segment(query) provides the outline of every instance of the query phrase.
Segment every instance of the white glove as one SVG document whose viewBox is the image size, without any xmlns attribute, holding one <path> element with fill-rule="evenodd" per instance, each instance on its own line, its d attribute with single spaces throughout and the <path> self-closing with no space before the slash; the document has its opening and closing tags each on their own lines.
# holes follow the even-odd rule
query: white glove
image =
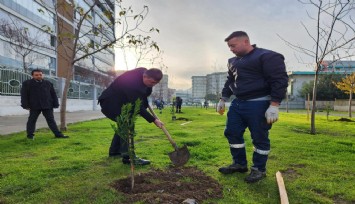
<svg viewBox="0 0 355 204">
<path fill-rule="evenodd" d="M 221 98 L 217 106 L 217 112 L 221 115 L 223 115 L 225 111 L 225 101 L 222 99 Z"/>
<path fill-rule="evenodd" d="M 266 112 L 265 111 L 265 116 L 268 124 L 271 124 L 277 121 L 279 116 L 278 115 L 279 111 L 279 107 L 277 106 L 270 105 Z"/>
</svg>

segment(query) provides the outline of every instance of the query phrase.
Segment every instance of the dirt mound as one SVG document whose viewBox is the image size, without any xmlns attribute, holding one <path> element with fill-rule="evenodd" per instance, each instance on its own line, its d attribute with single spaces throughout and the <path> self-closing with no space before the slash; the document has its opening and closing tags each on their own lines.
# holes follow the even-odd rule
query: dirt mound
<svg viewBox="0 0 355 204">
<path fill-rule="evenodd" d="M 124 193 L 127 201 L 131 203 L 139 201 L 146 203 L 180 203 L 189 198 L 194 199 L 199 203 L 204 200 L 212 198 L 222 198 L 222 187 L 218 182 L 197 169 L 192 167 L 186 168 L 171 168 L 164 171 L 158 170 L 138 175 L 135 176 L 135 186 L 133 191 L 131 191 L 130 178 L 126 178 L 115 181 L 112 185 L 116 190 Z"/>
<path fill-rule="evenodd" d="M 188 118 L 180 117 L 175 120 L 178 120 L 189 121 L 189 119 Z"/>
<path fill-rule="evenodd" d="M 355 122 L 355 121 L 352 120 L 347 118 L 341 118 L 335 121 L 351 122 Z"/>
</svg>

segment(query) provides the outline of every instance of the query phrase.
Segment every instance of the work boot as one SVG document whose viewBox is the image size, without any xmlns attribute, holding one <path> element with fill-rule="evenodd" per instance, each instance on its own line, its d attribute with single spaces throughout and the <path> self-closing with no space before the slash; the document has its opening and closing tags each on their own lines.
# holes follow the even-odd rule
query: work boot
<svg viewBox="0 0 355 204">
<path fill-rule="evenodd" d="M 34 140 L 34 135 L 27 135 L 27 138 L 31 140 Z"/>
<path fill-rule="evenodd" d="M 218 171 L 223 174 L 230 174 L 236 172 L 238 172 L 243 173 L 248 171 L 248 169 L 246 165 L 242 165 L 234 163 L 235 164 L 232 164 L 228 166 L 219 168 L 219 170 Z"/>
<path fill-rule="evenodd" d="M 258 181 L 264 178 L 265 176 L 266 178 L 266 172 L 259 171 L 257 168 L 253 167 L 251 168 L 251 172 L 249 176 L 245 178 L 245 182 L 249 183 L 253 183 Z"/>
<path fill-rule="evenodd" d="M 134 163 L 134 165 L 149 165 L 150 163 L 150 161 L 148 160 L 142 159 L 136 156 L 135 156 L 133 161 Z M 128 156 L 124 156 L 122 159 L 122 163 L 125 164 L 130 164 L 130 158 Z"/>
</svg>

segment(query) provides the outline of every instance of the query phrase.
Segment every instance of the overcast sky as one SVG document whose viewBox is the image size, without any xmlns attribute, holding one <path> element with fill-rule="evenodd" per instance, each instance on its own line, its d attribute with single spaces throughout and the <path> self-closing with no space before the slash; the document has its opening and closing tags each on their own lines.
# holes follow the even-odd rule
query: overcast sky
<svg viewBox="0 0 355 204">
<path fill-rule="evenodd" d="M 311 70 L 304 65 L 299 63 L 295 56 L 295 52 L 282 41 L 277 35 L 281 36 L 287 40 L 295 44 L 304 43 L 311 43 L 301 25 L 301 22 L 308 24 L 312 23 L 307 16 L 306 10 L 310 10 L 311 7 L 302 4 L 295 0 L 250 0 L 246 1 L 238 0 L 125 0 L 137 10 L 140 9 L 146 4 L 149 8 L 149 14 L 143 25 L 147 27 L 157 27 L 161 32 L 152 36 L 159 46 L 164 52 L 163 56 L 164 64 L 168 67 L 166 72 L 169 76 L 169 88 L 186 89 L 191 88 L 191 76 L 202 76 L 214 72 L 227 71 L 226 65 L 228 58 L 233 57 L 233 53 L 230 52 L 224 40 L 232 31 L 242 30 L 247 32 L 250 38 L 252 44 L 257 44 L 258 47 L 269 49 L 279 52 L 285 56 L 285 60 L 288 70 Z M 121 55 L 117 54 L 116 62 Z"/>
</svg>

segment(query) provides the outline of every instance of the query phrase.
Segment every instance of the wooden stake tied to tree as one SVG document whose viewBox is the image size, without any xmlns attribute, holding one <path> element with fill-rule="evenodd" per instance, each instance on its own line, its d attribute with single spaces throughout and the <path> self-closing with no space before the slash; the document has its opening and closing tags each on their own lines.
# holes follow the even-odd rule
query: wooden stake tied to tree
<svg viewBox="0 0 355 204">
<path fill-rule="evenodd" d="M 121 110 L 121 114 L 117 117 L 116 122 L 116 126 L 112 124 L 112 127 L 117 135 L 127 142 L 128 146 L 128 154 L 130 159 L 131 175 L 131 190 L 133 190 L 134 186 L 134 159 L 135 155 L 134 150 L 134 136 L 136 135 L 135 128 L 135 123 L 140 110 L 141 100 L 139 99 L 138 98 L 134 104 L 130 103 L 128 103 L 122 106 Z"/>
</svg>

